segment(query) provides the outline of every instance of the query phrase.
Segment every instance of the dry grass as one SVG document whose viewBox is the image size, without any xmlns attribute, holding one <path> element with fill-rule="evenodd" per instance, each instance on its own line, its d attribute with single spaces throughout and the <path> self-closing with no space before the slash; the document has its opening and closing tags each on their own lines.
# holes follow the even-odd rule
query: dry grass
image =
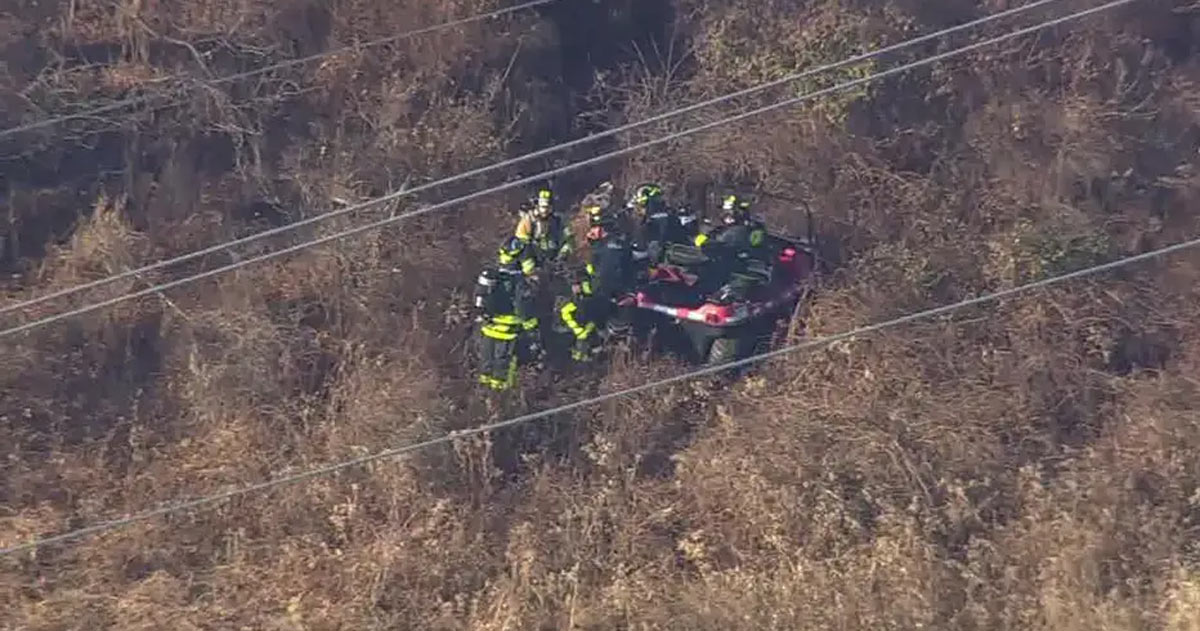
<svg viewBox="0 0 1200 631">
<path fill-rule="evenodd" d="M 1200 453 L 1197 257 L 1183 256 L 773 362 L 736 381 L 684 384 L 531 425 L 116 531 L 103 537 L 0 560 L 0 628 L 58 631 L 69 629 L 911 629 L 1200 630 L 1195 543 Z M 0 545 L 440 434 L 491 418 L 462 370 L 461 294 L 506 228 L 511 195 L 391 227 L 5 341 L 0 384 Z M 762 194 L 762 210 L 774 224 L 800 231 L 799 201 L 811 205 L 843 263 L 808 308 L 808 332 L 823 335 L 1196 234 L 1198 65 L 1173 51 L 1174 26 L 1195 16 L 1147 4 L 1132 12 L 984 54 L 817 107 L 780 112 L 634 157 L 610 174 L 623 186 L 652 176 L 671 186 L 741 184 Z M 543 138 L 570 110 L 556 80 L 553 24 L 528 15 L 346 55 L 218 91 L 124 127 L 92 120 L 67 135 L 4 145 L 41 166 L 93 161 L 95 132 L 108 133 L 128 170 L 73 208 L 67 178 L 48 184 L 22 170 L 9 185 L 8 239 L 39 239 L 7 299 L 24 299 L 329 207 L 332 197 L 358 199 L 486 163 Z M 124 53 L 116 71 L 49 66 L 28 74 L 27 98 L 54 107 L 108 97 L 191 62 L 151 34 L 197 43 L 225 32 L 209 59 L 213 71 L 370 38 L 495 7 L 498 3 L 425 1 L 386 4 L 132 3 L 120 14 L 76 2 L 46 42 L 117 45 Z M 612 120 L 631 119 L 931 27 L 932 7 L 773 0 L 765 4 L 676 2 L 676 41 L 606 74 L 592 97 Z M 531 383 L 524 395 L 537 408 L 675 373 L 682 367 L 664 359 L 620 358 L 546 394 Z M 176 274 L 169 271 L 110 288 L 113 293 Z M 350 218 L 320 227 L 316 235 L 353 225 Z M 357 217 L 415 207 L 417 200 Z M 719 116 L 706 111 L 674 128 Z"/>
</svg>

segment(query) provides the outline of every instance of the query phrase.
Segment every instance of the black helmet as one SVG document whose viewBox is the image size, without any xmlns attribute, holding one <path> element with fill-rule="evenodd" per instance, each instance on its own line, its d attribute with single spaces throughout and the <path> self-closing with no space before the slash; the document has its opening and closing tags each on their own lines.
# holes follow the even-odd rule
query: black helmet
<svg viewBox="0 0 1200 631">
<path fill-rule="evenodd" d="M 614 218 L 606 214 L 603 208 L 598 205 L 588 205 L 584 209 L 588 216 L 589 229 L 586 234 L 586 239 L 592 242 L 601 240 L 613 235 L 617 228 L 617 223 Z"/>
</svg>

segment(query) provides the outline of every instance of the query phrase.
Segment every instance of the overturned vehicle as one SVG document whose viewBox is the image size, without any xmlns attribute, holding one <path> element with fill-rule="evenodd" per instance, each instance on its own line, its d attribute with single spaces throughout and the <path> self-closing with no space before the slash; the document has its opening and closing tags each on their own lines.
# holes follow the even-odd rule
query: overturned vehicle
<svg viewBox="0 0 1200 631">
<path fill-rule="evenodd" d="M 677 349 L 693 360 L 715 365 L 743 359 L 768 346 L 780 325 L 789 323 L 799 304 L 806 299 L 821 264 L 810 221 L 809 236 L 793 237 L 776 233 L 768 234 L 755 257 L 713 256 L 696 246 L 676 244 L 668 246 L 662 262 L 652 267 L 647 278 L 619 301 L 619 306 L 636 330 L 653 334 L 663 345 Z"/>
</svg>

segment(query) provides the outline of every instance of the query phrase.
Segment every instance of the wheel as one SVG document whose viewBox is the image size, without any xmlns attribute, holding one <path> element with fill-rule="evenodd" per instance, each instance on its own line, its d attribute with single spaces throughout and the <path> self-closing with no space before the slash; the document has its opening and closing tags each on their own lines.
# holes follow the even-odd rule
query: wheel
<svg viewBox="0 0 1200 631">
<path fill-rule="evenodd" d="M 715 338 L 709 349 L 707 363 L 711 365 L 718 365 L 728 363 L 739 359 L 745 347 L 741 338 Z"/>
</svg>

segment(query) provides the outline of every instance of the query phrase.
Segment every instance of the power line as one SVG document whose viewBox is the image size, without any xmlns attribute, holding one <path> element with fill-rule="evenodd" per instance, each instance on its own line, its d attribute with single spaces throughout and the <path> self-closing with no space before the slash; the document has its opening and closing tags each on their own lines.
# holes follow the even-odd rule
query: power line
<svg viewBox="0 0 1200 631">
<path fill-rule="evenodd" d="M 0 549 L 0 556 L 97 534 L 172 513 L 209 506 L 240 496 L 305 481 L 385 459 L 401 456 L 458 439 L 501 429 L 644 392 L 664 386 L 718 373 L 804 350 L 824 346 L 917 321 L 945 314 L 1107 271 L 1200 246 L 1200 238 L 1180 243 L 1064 274 L 861 327 L 845 332 L 804 341 L 775 350 L 719 365 L 704 368 L 562 405 L 426 440 L 255 484 L 154 509 L 123 518 L 106 521 L 87 527 Z"/>
<path fill-rule="evenodd" d="M 201 83 L 211 87 L 253 77 L 273 71 L 303 64 L 337 54 L 370 48 L 395 42 L 404 39 L 464 25 L 475 22 L 497 17 L 557 1 L 558 0 L 532 0 L 521 4 L 412 30 L 359 44 L 348 45 L 343 47 L 277 63 L 253 70 L 230 75 Z M 0 138 L 41 128 L 52 126 L 69 120 L 92 117 L 142 103 L 166 95 L 150 94 L 125 99 L 85 111 L 62 115 L 35 122 L 0 130 Z M 181 94 L 195 86 L 187 86 L 178 90 Z"/>
<path fill-rule="evenodd" d="M 527 161 L 625 132 L 802 79 L 813 75 L 862 62 L 960 31 L 1024 12 L 1061 0 L 1038 0 L 1029 4 L 851 57 L 847 59 L 813 68 L 765 83 L 659 114 L 646 119 L 559 144 L 412 188 L 404 189 L 378 198 L 256 233 L 137 268 L 12 304 L 0 305 L 0 313 L 20 310 L 52 300 L 99 287 L 223 251 L 235 247 L 376 206 L 384 202 L 418 194 L 434 188 L 519 164 Z"/>
<path fill-rule="evenodd" d="M 155 285 L 147 288 L 39 319 L 0 331 L 0 339 L 48 324 L 108 307 L 125 301 L 160 292 L 308 248 L 380 228 L 405 219 L 429 213 L 491 194 L 539 182 L 549 177 L 576 170 L 646 148 L 668 142 L 784 107 L 797 104 L 839 91 L 852 88 L 990 45 L 1133 2 L 1136 0 L 1113 0 L 1105 4 L 974 43 L 884 71 L 714 121 L 527 177 L 390 217 L 182 278 Z M 372 204 L 397 198 L 405 192 L 400 191 L 377 199 Z"/>
</svg>

